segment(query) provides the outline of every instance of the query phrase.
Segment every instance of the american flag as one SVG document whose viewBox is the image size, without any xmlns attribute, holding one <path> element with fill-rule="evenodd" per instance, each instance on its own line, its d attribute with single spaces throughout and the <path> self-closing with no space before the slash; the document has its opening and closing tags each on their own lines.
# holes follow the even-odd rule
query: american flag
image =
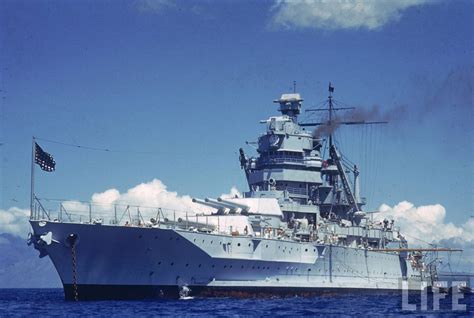
<svg viewBox="0 0 474 318">
<path fill-rule="evenodd" d="M 56 162 L 55 163 L 53 156 L 46 152 L 35 142 L 35 162 L 40 166 L 42 170 L 49 172 L 51 172 L 55 170 L 55 166 Z"/>
</svg>

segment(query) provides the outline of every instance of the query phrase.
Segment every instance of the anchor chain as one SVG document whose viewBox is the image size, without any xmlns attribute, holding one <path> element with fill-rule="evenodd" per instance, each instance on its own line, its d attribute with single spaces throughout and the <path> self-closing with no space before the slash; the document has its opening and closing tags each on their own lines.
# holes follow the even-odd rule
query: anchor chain
<svg viewBox="0 0 474 318">
<path fill-rule="evenodd" d="M 76 240 L 77 236 L 74 234 L 70 234 L 68 238 L 71 247 L 72 267 L 72 282 L 73 286 L 74 300 L 77 301 L 79 300 L 78 290 L 77 283 L 77 259 L 75 246 L 76 244 Z"/>
</svg>

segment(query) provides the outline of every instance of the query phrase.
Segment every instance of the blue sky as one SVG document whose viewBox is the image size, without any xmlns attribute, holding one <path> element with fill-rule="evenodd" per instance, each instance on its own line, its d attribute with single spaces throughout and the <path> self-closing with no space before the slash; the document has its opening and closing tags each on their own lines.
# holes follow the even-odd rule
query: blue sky
<svg viewBox="0 0 474 318">
<path fill-rule="evenodd" d="M 314 11 L 301 10 L 283 2 L 277 5 L 272 1 L 2 1 L 0 13 L 1 75 L 1 208 L 28 207 L 32 135 L 61 142 L 133 152 L 98 152 L 39 141 L 43 148 L 55 156 L 58 171 L 50 174 L 39 172 L 37 176 L 37 195 L 53 198 L 88 200 L 93 193 L 115 188 L 123 191 L 157 177 L 171 190 L 199 197 L 216 196 L 227 191 L 233 186 L 246 191 L 245 177 L 239 167 L 237 151 L 248 140 L 255 140 L 264 128 L 257 122 L 277 113 L 272 100 L 291 89 L 294 79 L 307 107 L 326 99 L 328 81 L 335 83 L 337 100 L 366 109 L 378 104 L 383 111 L 396 111 L 398 118 L 386 126 L 369 129 L 357 128 L 354 134 L 341 129 L 338 133 L 353 160 L 367 159 L 362 166 L 363 194 L 369 196 L 369 209 L 384 203 L 392 205 L 404 200 L 420 205 L 439 203 L 446 208 L 448 221 L 460 224 L 474 214 L 474 149 L 472 89 L 474 3 L 470 1 L 414 1 L 412 6 L 398 6 L 395 0 L 376 5 L 368 1 L 369 16 L 338 14 L 339 4 L 327 9 L 330 17 L 325 20 Z M 365 136 L 372 140 L 371 145 L 354 144 Z"/>
</svg>

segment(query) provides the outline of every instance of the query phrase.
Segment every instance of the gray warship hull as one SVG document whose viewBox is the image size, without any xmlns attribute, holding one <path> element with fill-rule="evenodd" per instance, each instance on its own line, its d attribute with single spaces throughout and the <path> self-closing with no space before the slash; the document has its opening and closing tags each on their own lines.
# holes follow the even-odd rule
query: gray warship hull
<svg viewBox="0 0 474 318">
<path fill-rule="evenodd" d="M 49 255 L 62 281 L 66 299 L 73 300 L 76 296 L 80 300 L 105 299 L 135 299 L 165 297 L 178 297 L 185 286 L 190 296 L 276 296 L 312 295 L 339 292 L 399 292 L 405 283 L 406 288 L 417 290 L 431 284 L 418 271 L 414 271 L 407 260 L 394 253 L 378 252 L 359 248 L 285 240 L 203 233 L 181 229 L 132 227 L 90 224 L 62 223 L 47 221 L 31 221 L 36 246 L 43 256 Z M 72 247 L 67 238 L 73 232 L 77 238 L 74 248 L 75 256 L 72 256 Z M 49 239 L 39 239 L 47 235 Z"/>
<path fill-rule="evenodd" d="M 124 202 L 122 216 L 118 217 L 121 202 L 111 202 L 109 207 L 98 207 L 98 216 L 92 213 L 92 203 L 74 203 L 72 208 L 86 211 L 68 211 L 60 202 L 57 219 L 51 218 L 54 211 L 45 205 L 53 201 L 38 199 L 34 193 L 34 165 L 32 160 L 32 201 L 30 221 L 33 231 L 29 241 L 44 256 L 50 257 L 60 276 L 67 299 L 118 299 L 190 296 L 291 296 L 353 291 L 362 292 L 398 292 L 402 290 L 419 290 L 431 286 L 436 277 L 436 262 L 427 262 L 422 250 L 409 248 L 406 240 L 392 220 L 375 220 L 362 210 L 367 201 L 360 196 L 359 169 L 338 150 L 331 134 L 324 139 L 315 132 L 310 133 L 303 127 L 333 127 L 336 110 L 346 109 L 333 107 L 334 87 L 329 84 L 328 121 L 298 123 L 303 100 L 299 94 L 283 94 L 277 101 L 281 114 L 260 122 L 266 125 L 266 132 L 257 138 L 256 156 L 247 156 L 241 147 L 239 151 L 240 166 L 245 173 L 249 191 L 239 195 L 200 199 L 195 197 L 187 205 L 180 202 L 180 211 L 159 207 L 136 207 L 137 216 L 132 217 L 129 204 L 144 204 Z M 54 172 L 55 160 L 34 142 L 33 157 L 43 170 Z M 361 123 L 338 121 L 337 125 Z M 69 212 L 85 213 L 77 218 Z M 363 120 L 362 124 L 378 124 Z M 198 207 L 208 209 L 203 213 Z"/>
</svg>

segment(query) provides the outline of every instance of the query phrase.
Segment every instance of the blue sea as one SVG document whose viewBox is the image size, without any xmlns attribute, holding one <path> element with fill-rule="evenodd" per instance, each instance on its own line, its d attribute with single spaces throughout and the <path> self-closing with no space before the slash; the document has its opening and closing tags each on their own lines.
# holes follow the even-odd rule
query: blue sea
<svg viewBox="0 0 474 318">
<path fill-rule="evenodd" d="M 144 316 L 203 317 L 207 316 L 220 317 L 240 317 L 283 316 L 287 317 L 304 316 L 343 316 L 347 317 L 360 316 L 368 317 L 375 316 L 406 316 L 429 317 L 443 316 L 458 317 L 458 316 L 473 317 L 473 295 L 466 295 L 458 303 L 467 306 L 462 310 L 452 310 L 452 299 L 450 295 L 440 301 L 440 310 L 434 310 L 432 296 L 428 295 L 427 310 L 420 310 L 421 296 L 417 295 L 410 296 L 408 304 L 417 305 L 417 310 L 403 310 L 401 294 L 397 296 L 377 295 L 352 295 L 322 296 L 310 298 L 279 298 L 269 299 L 199 298 L 183 300 L 169 300 L 165 299 L 136 301 L 97 301 L 77 302 L 65 301 L 62 289 L 0 289 L 0 317 L 22 316 L 41 317 L 52 316 L 67 317 L 112 316 Z"/>
</svg>

